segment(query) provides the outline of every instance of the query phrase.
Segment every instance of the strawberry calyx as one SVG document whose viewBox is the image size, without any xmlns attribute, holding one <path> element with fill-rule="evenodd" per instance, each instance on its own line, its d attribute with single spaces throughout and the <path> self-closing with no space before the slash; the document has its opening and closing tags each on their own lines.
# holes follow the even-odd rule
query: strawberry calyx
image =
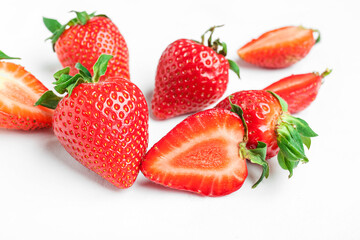
<svg viewBox="0 0 360 240">
<path fill-rule="evenodd" d="M 101 54 L 93 67 L 94 76 L 91 75 L 91 74 L 82 64 L 78 63 L 74 66 L 79 70 L 79 73 L 73 76 L 69 75 L 70 71 L 70 67 L 67 67 L 55 73 L 53 77 L 57 80 L 53 84 L 55 85 L 54 90 L 59 94 L 63 94 L 67 93 L 67 96 L 71 96 L 72 93 L 75 87 L 83 83 L 97 83 L 101 77 L 106 73 L 107 67 L 109 60 L 114 56 L 103 54 Z M 55 109 L 62 97 L 56 95 L 53 91 L 49 90 L 43 94 L 35 104 L 35 106 L 40 105 L 51 109 Z"/>
<path fill-rule="evenodd" d="M 64 31 L 69 27 L 76 25 L 84 25 L 93 17 L 99 16 L 106 17 L 108 16 L 102 14 L 100 15 L 95 15 L 95 12 L 89 14 L 85 11 L 80 12 L 74 11 L 70 11 L 75 13 L 76 17 L 72 19 L 64 25 L 60 24 L 57 20 L 44 17 L 43 16 L 43 21 L 46 27 L 53 35 L 46 39 L 46 40 L 51 39 L 51 41 L 53 45 L 53 50 L 55 50 L 54 47 L 56 42 Z"/>
<path fill-rule="evenodd" d="M 193 41 L 199 44 L 206 46 L 205 44 L 205 40 L 207 43 L 207 46 L 214 50 L 217 54 L 222 54 L 225 58 L 227 54 L 227 46 L 225 42 L 221 42 L 219 38 L 213 41 L 212 37 L 213 37 L 214 30 L 217 28 L 223 27 L 225 25 L 217 25 L 219 26 L 214 26 L 209 28 L 201 37 L 201 42 L 194 40 Z M 229 64 L 229 68 L 240 78 L 240 70 L 238 65 L 233 61 L 229 59 L 227 59 Z M 210 35 L 208 39 L 206 40 L 205 38 L 205 37 L 207 33 L 210 33 Z"/>
<path fill-rule="evenodd" d="M 288 112 L 288 107 L 286 102 L 279 96 L 273 92 L 267 91 L 277 98 L 282 108 L 283 113 L 281 115 L 277 124 L 276 132 L 277 136 L 277 143 L 280 149 L 278 156 L 278 161 L 280 166 L 284 169 L 289 171 L 289 179 L 293 174 L 293 169 L 296 168 L 300 161 L 304 163 L 309 161 L 305 153 L 304 145 L 309 149 L 311 145 L 311 137 L 315 137 L 318 136 L 310 127 L 307 122 L 302 119 L 291 116 Z"/>
<path fill-rule="evenodd" d="M 0 50 L 0 60 L 5 59 L 21 59 L 17 57 L 11 57 L 5 54 L 5 53 Z"/>
<path fill-rule="evenodd" d="M 260 165 L 263 169 L 262 173 L 260 177 L 256 183 L 251 187 L 254 188 L 265 178 L 268 178 L 269 174 L 269 166 L 266 160 L 265 161 L 266 157 L 267 147 L 266 143 L 259 141 L 258 142 L 257 148 L 253 149 L 249 149 L 246 147 L 248 140 L 248 128 L 245 119 L 243 115 L 243 111 L 240 106 L 237 105 L 232 103 L 230 99 L 234 96 L 229 96 L 229 100 L 231 107 L 231 111 L 235 113 L 239 116 L 242 121 L 244 128 L 244 136 L 242 141 L 239 145 L 239 153 L 242 159 L 243 158 L 244 158 L 248 160 L 252 163 Z"/>
</svg>

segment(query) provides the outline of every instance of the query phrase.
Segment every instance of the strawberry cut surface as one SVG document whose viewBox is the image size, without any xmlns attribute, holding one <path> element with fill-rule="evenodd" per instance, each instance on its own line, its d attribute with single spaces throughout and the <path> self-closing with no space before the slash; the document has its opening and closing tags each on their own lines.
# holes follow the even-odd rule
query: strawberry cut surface
<svg viewBox="0 0 360 240">
<path fill-rule="evenodd" d="M 220 196 L 229 194 L 239 189 L 247 176 L 246 160 L 239 155 L 239 145 L 242 141 L 244 136 L 244 129 L 241 120 L 236 114 L 224 109 L 210 109 L 190 116 L 180 123 L 149 150 L 142 163 L 141 170 L 146 177 L 159 184 L 176 189 L 185 190 L 209 196 Z"/>
<path fill-rule="evenodd" d="M 47 88 L 31 74 L 24 69 L 23 67 L 13 63 L 7 62 L 0 62 L 0 127 L 3 128 L 11 129 L 32 130 L 42 128 L 50 127 L 52 119 L 53 111 L 42 106 L 34 107 L 35 103 L 42 94 L 47 91 Z"/>
<path fill-rule="evenodd" d="M 277 29 L 264 33 L 260 37 L 249 42 L 238 50 L 238 55 L 245 61 L 258 66 L 268 68 L 282 68 L 287 67 L 297 62 L 306 56 L 314 45 L 319 40 L 315 40 L 313 34 L 316 30 L 309 29 L 299 26 L 290 26 Z"/>
<path fill-rule="evenodd" d="M 272 91 L 276 93 L 286 101 L 288 105 L 288 109 L 290 113 L 296 113 L 301 111 L 308 107 L 316 98 L 322 83 L 322 79 L 326 76 L 331 73 L 331 70 L 326 69 L 321 75 L 318 73 L 311 73 L 292 75 L 288 77 L 282 79 L 268 86 L 263 90 L 268 90 Z"/>
</svg>

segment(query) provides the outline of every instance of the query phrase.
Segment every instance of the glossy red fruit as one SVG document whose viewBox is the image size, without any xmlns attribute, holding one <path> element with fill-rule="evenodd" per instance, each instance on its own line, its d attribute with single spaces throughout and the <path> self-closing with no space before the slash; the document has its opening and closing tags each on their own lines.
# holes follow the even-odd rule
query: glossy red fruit
<svg viewBox="0 0 360 240">
<path fill-rule="evenodd" d="M 239 155 L 239 146 L 244 136 L 244 128 L 240 118 L 234 113 L 227 110 L 217 109 L 210 109 L 190 116 L 180 123 L 150 149 L 146 155 L 141 166 L 141 170 L 144 176 L 157 183 L 172 188 L 189 191 L 209 196 L 220 196 L 229 194 L 237 190 L 241 187 L 247 176 L 246 160 Z"/>
<path fill-rule="evenodd" d="M 184 114 L 199 111 L 216 102 L 222 96 L 226 89 L 228 82 L 229 67 L 238 73 L 238 69 L 235 63 L 225 58 L 226 54 L 226 45 L 218 40 L 212 42 L 211 37 L 216 27 L 212 27 L 206 32 L 211 32 L 207 47 L 204 44 L 204 36 L 206 33 L 202 36 L 202 43 L 196 42 L 192 40 L 182 39 L 175 41 L 168 46 L 162 54 L 158 64 L 155 81 L 155 88 L 152 100 L 152 111 L 155 117 L 159 119 L 165 119 Z M 218 47 L 223 47 L 222 51 L 217 51 Z"/>
<path fill-rule="evenodd" d="M 76 12 L 77 18 L 72 19 L 69 23 L 62 25 L 57 21 L 52 19 L 44 18 L 44 22 L 46 26 L 54 35 L 50 38 L 54 45 L 54 49 L 63 67 L 70 67 L 70 74 L 75 75 L 78 71 L 75 67 L 75 63 L 80 63 L 88 69 L 93 75 L 92 67 L 101 54 L 109 54 L 114 56 L 109 63 L 108 69 L 105 75 L 102 79 L 109 77 L 120 77 L 130 80 L 129 67 L 129 57 L 128 48 L 124 38 L 121 34 L 116 26 L 109 18 L 104 15 L 87 14 L 86 12 Z"/>
<path fill-rule="evenodd" d="M 57 79 L 55 89 L 60 93 L 66 89 L 70 93 L 59 101 L 54 112 L 53 123 L 54 132 L 62 145 L 77 161 L 98 174 L 117 187 L 126 188 L 132 186 L 137 177 L 139 170 L 139 166 L 146 152 L 148 141 L 148 110 L 146 101 L 140 89 L 134 84 L 122 78 L 112 79 L 113 81 L 100 82 L 86 73 L 83 67 L 79 67 L 83 73 L 79 78 L 68 75 L 69 69 L 62 70 L 55 75 Z M 49 96 L 51 100 L 57 97 L 50 92 L 37 103 L 46 105 Z M 102 75 L 97 68 L 94 68 L 95 74 L 98 78 Z M 102 55 L 97 62 L 108 63 L 102 58 L 106 55 Z M 72 84 L 63 87 L 64 80 Z"/>
<path fill-rule="evenodd" d="M 314 44 L 320 41 L 320 34 L 317 39 L 314 39 L 314 32 L 320 33 L 319 31 L 305 28 L 301 26 L 289 26 L 270 31 L 263 34 L 258 38 L 253 40 L 242 47 L 238 51 L 238 55 L 246 62 L 265 68 L 284 68 L 290 66 L 305 57 L 310 51 Z"/>
<path fill-rule="evenodd" d="M 276 93 L 287 102 L 289 112 L 293 114 L 301 111 L 308 107 L 316 98 L 322 83 L 322 79 L 332 72 L 327 69 L 321 75 L 317 72 L 304 74 L 292 75 L 288 77 L 282 79 L 268 86 L 264 90 L 272 91 Z"/>
<path fill-rule="evenodd" d="M 236 104 L 242 108 L 249 133 L 248 132 L 249 139 L 247 145 L 247 147 L 251 149 L 256 148 L 258 140 L 267 144 L 267 159 L 274 157 L 278 153 L 279 149 L 277 143 L 276 129 L 282 110 L 278 100 L 272 94 L 265 91 L 251 90 L 253 91 L 240 91 L 230 95 L 234 97 L 231 100 L 233 104 Z M 230 109 L 229 99 L 226 98 L 216 105 L 215 108 Z"/>
<path fill-rule="evenodd" d="M 280 166 L 289 171 L 291 177 L 293 173 L 293 169 L 298 165 L 299 161 L 308 162 L 308 159 L 305 154 L 303 144 L 309 148 L 311 143 L 310 137 L 317 136 L 304 120 L 292 116 L 288 113 L 286 102 L 277 95 L 273 93 L 262 90 L 250 90 L 248 91 L 242 91 L 234 93 L 230 97 L 233 104 L 238 105 L 243 111 L 243 115 L 248 128 L 248 140 L 247 147 L 251 149 L 256 147 L 258 141 L 264 142 L 267 146 L 267 150 L 266 159 L 273 158 L 277 153 Z M 217 104 L 215 108 L 230 109 L 229 104 L 229 98 L 225 98 L 224 100 Z"/>
<path fill-rule="evenodd" d="M 48 90 L 39 80 L 21 66 L 13 63 L 0 61 L 0 128 L 20 130 L 32 130 L 51 127 L 53 111 L 49 109 L 39 106 L 34 108 L 34 104 L 41 95 Z M 10 57 L 9 57 L 0 51 L 0 59 L 15 59 Z"/>
</svg>

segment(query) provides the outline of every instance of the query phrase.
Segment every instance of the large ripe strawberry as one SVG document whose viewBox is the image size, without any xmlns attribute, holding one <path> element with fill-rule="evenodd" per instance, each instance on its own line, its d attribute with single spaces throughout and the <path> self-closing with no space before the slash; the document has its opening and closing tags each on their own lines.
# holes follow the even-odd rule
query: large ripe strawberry
<svg viewBox="0 0 360 240">
<path fill-rule="evenodd" d="M 232 61 L 225 58 L 227 51 L 226 44 L 219 41 L 219 39 L 212 41 L 212 36 L 214 31 L 217 26 L 214 26 L 204 33 L 201 38 L 201 42 L 185 39 L 181 39 L 174 42 L 169 45 L 162 54 L 158 64 L 155 82 L 155 88 L 152 100 L 152 111 L 155 117 L 159 119 L 165 119 L 184 114 L 201 110 L 214 103 L 222 96 L 226 89 L 228 82 L 228 76 L 229 68 L 239 74 L 238 66 Z M 205 46 L 205 34 L 210 32 L 210 36 L 207 42 L 207 46 Z"/>
<path fill-rule="evenodd" d="M 331 73 L 331 70 L 326 69 L 321 75 L 317 72 L 304 74 L 292 75 L 288 77 L 282 79 L 270 85 L 263 90 L 273 91 L 286 101 L 288 105 L 288 111 L 293 114 L 301 111 L 308 107 L 315 99 L 317 95 L 322 83 L 322 79 Z"/>
<path fill-rule="evenodd" d="M 244 111 L 244 118 L 248 127 L 249 136 L 247 147 L 251 149 L 256 147 L 259 141 L 264 142 L 267 146 L 267 151 L 266 158 L 268 159 L 278 154 L 278 160 L 281 167 L 290 172 L 289 178 L 293 173 L 293 169 L 298 165 L 299 161 L 308 162 L 308 159 L 305 154 L 303 144 L 310 148 L 311 141 L 310 137 L 318 136 L 303 119 L 292 117 L 288 112 L 286 102 L 274 93 L 261 90 L 250 90 L 248 91 L 242 91 L 232 94 L 232 103 L 238 105 Z M 229 99 L 227 98 L 217 104 L 215 108 L 230 109 L 229 104 Z"/>
<path fill-rule="evenodd" d="M 99 78 L 105 73 L 107 63 L 111 56 L 107 55 L 101 55 L 93 68 L 94 75 L 92 78 L 89 71 L 80 64 L 76 65 L 80 73 L 73 76 L 69 75 L 70 68 L 65 68 L 54 75 L 56 82 L 55 90 L 61 94 L 68 93 L 64 98 L 60 98 L 50 91 L 46 92 L 37 103 L 51 108 L 55 108 L 53 120 L 54 133 L 64 147 L 75 159 L 119 188 L 128 188 L 134 183 L 139 171 L 139 166 L 146 151 L 148 143 L 148 110 L 146 101 L 140 89 L 134 84 L 122 78 L 114 78 L 98 83 Z"/>
<path fill-rule="evenodd" d="M 50 127 L 53 111 L 43 107 L 34 107 L 34 104 L 41 95 L 48 90 L 43 84 L 30 73 L 21 66 L 13 63 L 0 61 L 0 128 L 27 130 L 31 130 Z M 19 59 L 10 57 L 0 51 L 0 59 Z"/>
<path fill-rule="evenodd" d="M 129 70 L 129 57 L 127 45 L 124 38 L 119 31 L 115 24 L 105 15 L 95 15 L 95 13 L 89 14 L 85 12 L 75 12 L 77 16 L 76 18 L 72 19 L 66 24 L 62 25 L 56 20 L 47 18 L 43 18 L 44 24 L 53 34 L 50 38 L 53 44 L 53 48 L 57 55 L 63 67 L 70 67 L 70 74 L 74 75 L 78 72 L 75 67 L 76 63 L 80 63 L 92 72 L 92 67 L 101 54 L 107 54 L 115 56 L 109 61 L 108 69 L 104 78 L 109 77 L 120 77 L 130 79 Z"/>
<path fill-rule="evenodd" d="M 253 40 L 242 47 L 238 51 L 238 55 L 245 61 L 258 66 L 266 68 L 285 68 L 297 62 L 306 56 L 314 45 L 315 44 L 320 41 L 320 34 L 315 41 L 313 34 L 315 32 L 319 34 L 319 31 L 305 28 L 301 26 L 289 26 L 270 31 L 263 34 L 258 38 Z"/>
<path fill-rule="evenodd" d="M 220 196 L 229 194 L 237 190 L 241 187 L 247 176 L 246 158 L 263 167 L 263 173 L 261 177 L 253 187 L 255 187 L 263 178 L 268 176 L 269 172 L 268 166 L 265 160 L 266 150 L 266 145 L 260 142 L 257 149 L 250 150 L 246 149 L 247 133 L 246 125 L 240 111 L 233 105 L 232 112 L 222 109 L 212 109 L 203 111 L 190 116 L 181 122 L 150 149 L 146 155 L 141 165 L 141 170 L 145 177 L 156 183 L 172 188 L 181 190 L 185 190 L 208 196 Z"/>
</svg>

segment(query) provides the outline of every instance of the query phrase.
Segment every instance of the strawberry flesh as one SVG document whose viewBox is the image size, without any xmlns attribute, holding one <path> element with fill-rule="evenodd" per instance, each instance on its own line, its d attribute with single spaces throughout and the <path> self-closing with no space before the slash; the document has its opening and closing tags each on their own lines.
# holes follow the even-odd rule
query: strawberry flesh
<svg viewBox="0 0 360 240">
<path fill-rule="evenodd" d="M 210 109 L 190 116 L 180 123 L 150 149 L 146 155 L 140 169 L 146 177 L 159 184 L 169 187 L 181 190 L 185 190 L 209 196 L 220 196 L 229 194 L 239 189 L 247 176 L 246 160 L 239 156 L 239 146 L 244 136 L 244 129 L 241 120 L 236 114 L 224 109 Z"/>
<path fill-rule="evenodd" d="M 265 33 L 258 38 L 253 40 L 242 47 L 238 51 L 238 55 L 245 61 L 258 66 L 266 68 L 285 68 L 297 62 L 306 56 L 316 42 L 313 35 L 314 30 L 305 28 L 298 26 L 290 26 L 273 30 Z"/>
<path fill-rule="evenodd" d="M 304 74 L 292 75 L 288 77 L 282 79 L 268 86 L 263 90 L 269 90 L 275 92 L 287 102 L 289 112 L 293 114 L 301 111 L 308 107 L 315 99 L 321 86 L 323 76 L 316 73 L 308 73 Z"/>
<path fill-rule="evenodd" d="M 47 91 L 47 88 L 31 74 L 24 69 L 23 67 L 13 63 L 7 62 L 0 62 L 0 128 L 30 130 L 49 127 L 51 126 L 53 111 L 49 109 L 39 106 L 35 107 L 34 104 L 43 93 Z"/>
</svg>

